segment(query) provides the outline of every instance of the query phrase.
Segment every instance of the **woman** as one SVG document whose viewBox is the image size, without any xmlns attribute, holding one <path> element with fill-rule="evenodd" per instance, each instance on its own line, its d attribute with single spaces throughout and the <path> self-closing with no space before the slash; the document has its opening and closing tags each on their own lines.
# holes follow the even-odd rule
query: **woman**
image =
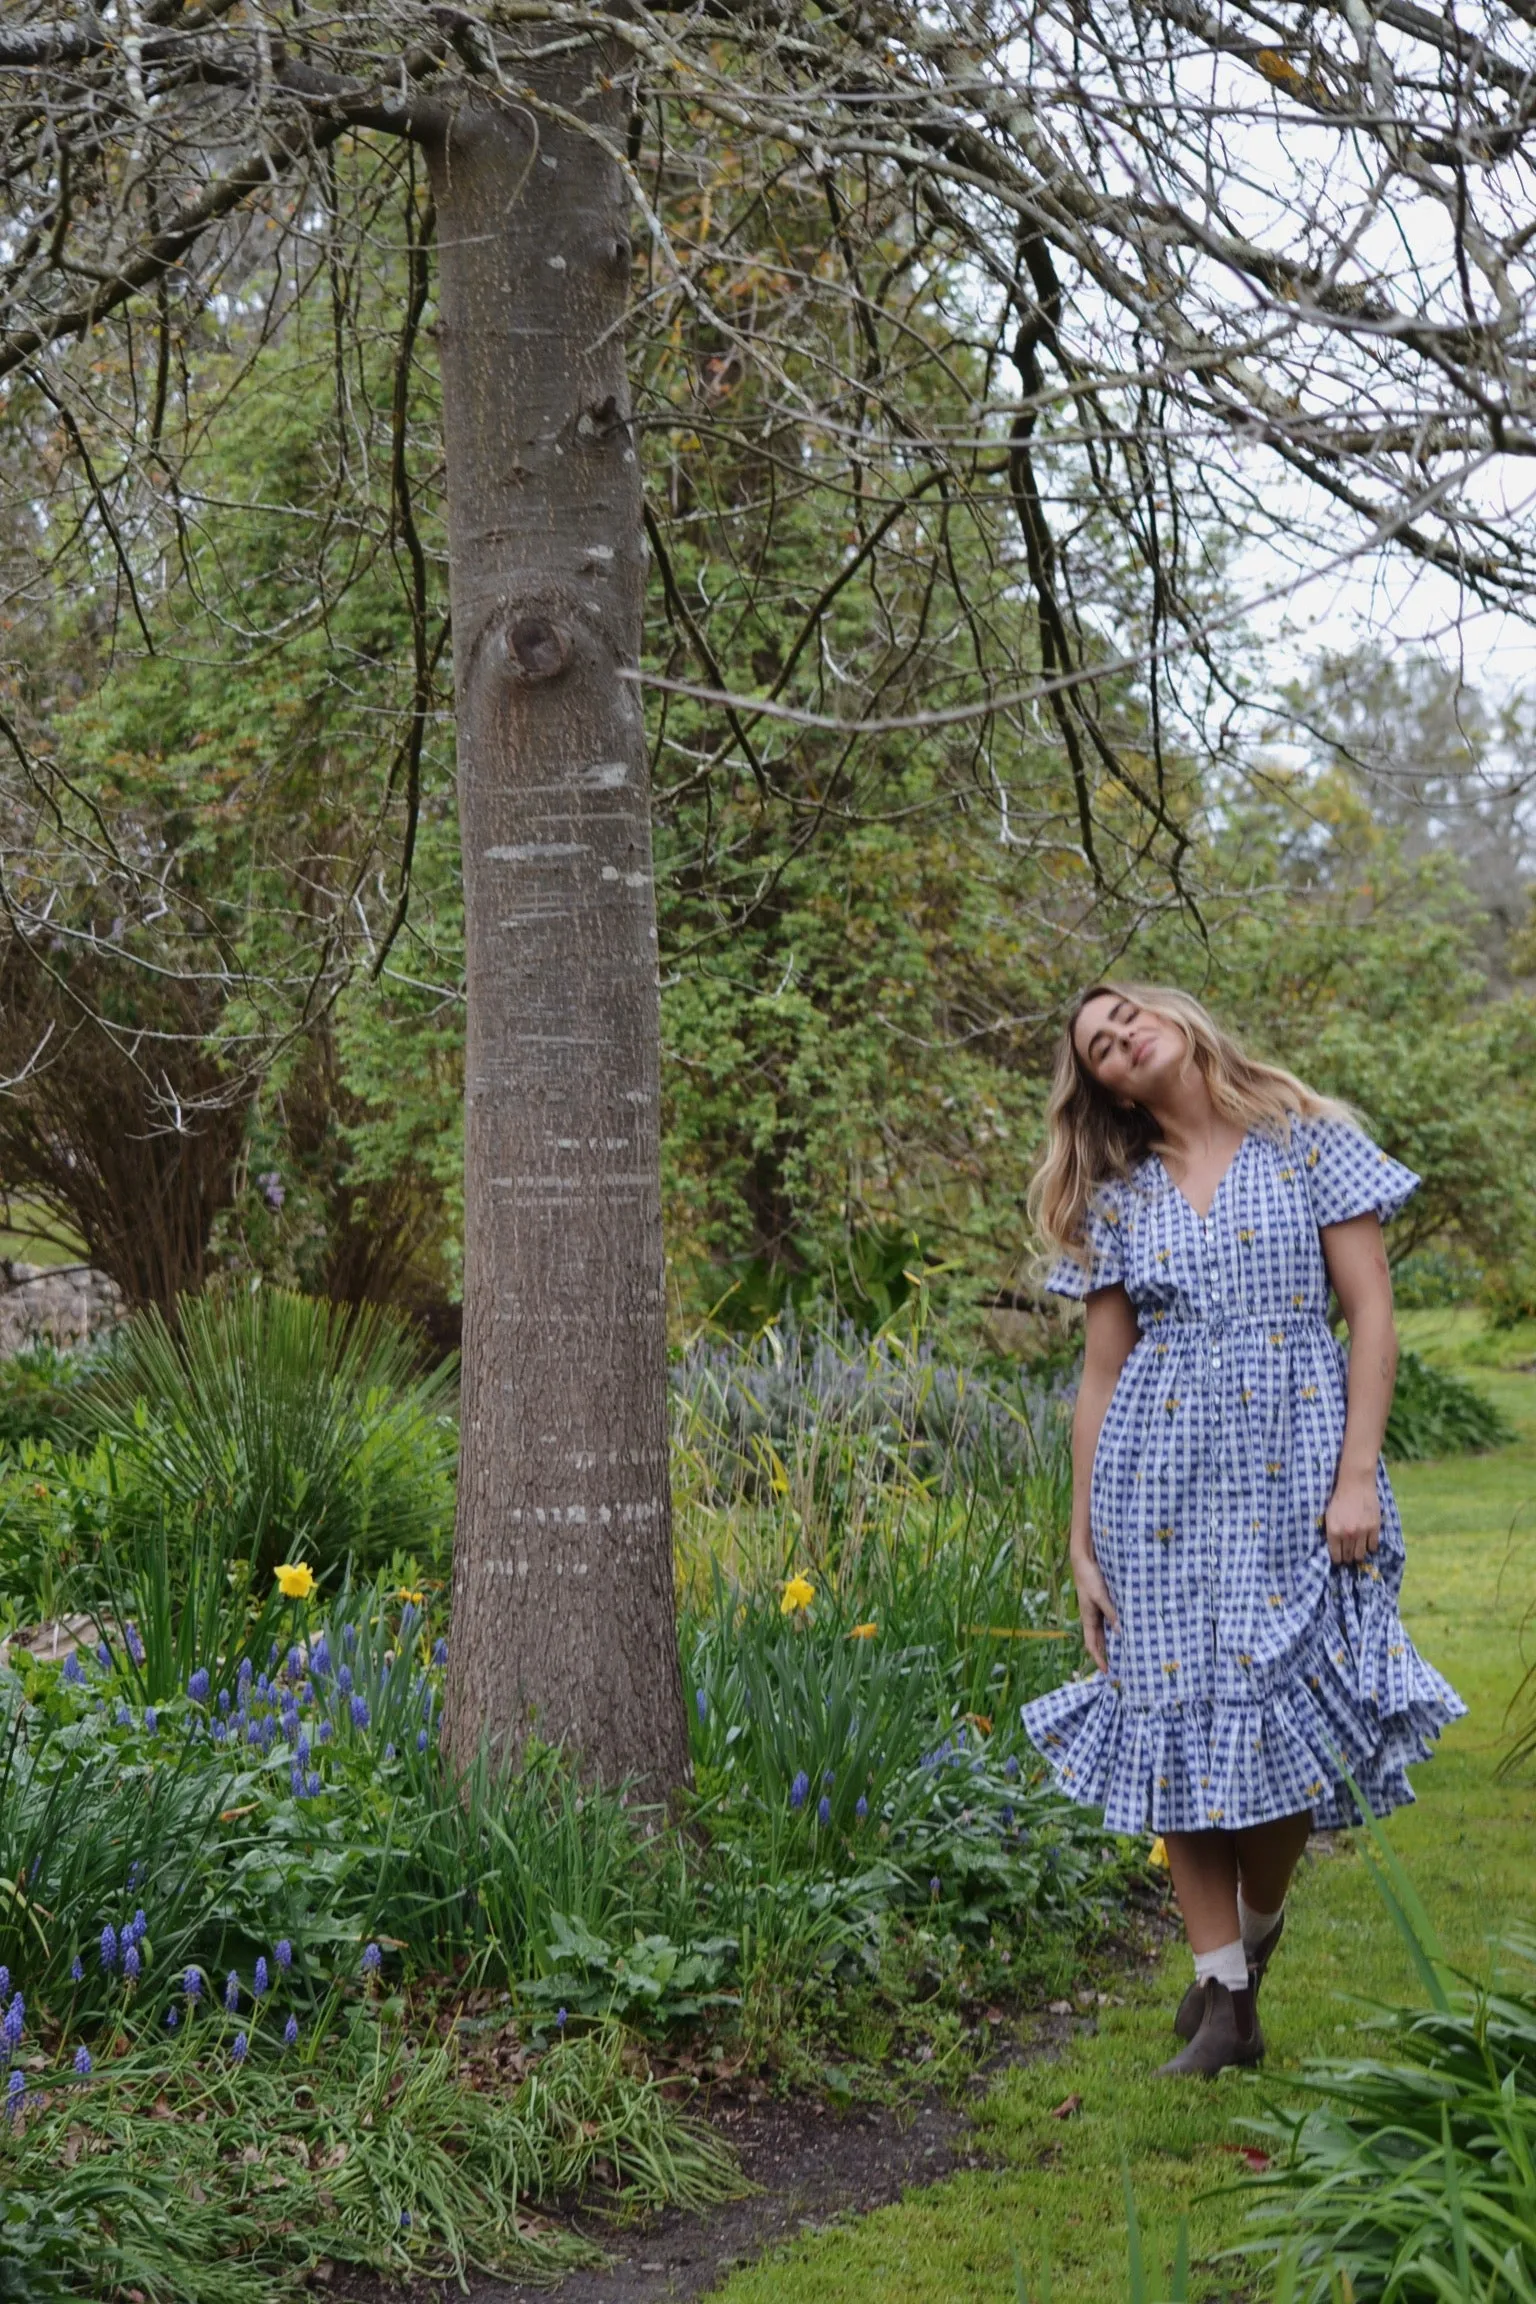
<svg viewBox="0 0 1536 2304">
<path fill-rule="evenodd" d="M 1098 1671 L 1024 1706 L 1024 1724 L 1070 1796 L 1103 1809 L 1110 1829 L 1162 1834 L 1196 1969 L 1174 2024 L 1185 2045 L 1160 2071 L 1196 2075 L 1261 2059 L 1258 1988 L 1283 1926 L 1286 1888 L 1310 1831 L 1357 1821 L 1345 1770 L 1378 1816 L 1413 1797 L 1404 1771 L 1466 1707 L 1409 1642 L 1395 1607 L 1404 1564 L 1401 1525 L 1380 1455 L 1397 1362 L 1391 1290 L 1381 1231 L 1419 1181 L 1363 1136 L 1348 1114 L 1284 1071 L 1249 1058 L 1190 997 L 1177 992 L 1100 983 L 1075 1004 L 1048 1107 L 1048 1147 L 1030 1199 L 1040 1229 L 1062 1255 L 1047 1285 L 1086 1302 L 1086 1358 L 1074 1416 L 1071 1557 L 1087 1649 Z M 1327 1322 L 1330 1283 L 1350 1332 L 1347 1362 Z"/>
</svg>

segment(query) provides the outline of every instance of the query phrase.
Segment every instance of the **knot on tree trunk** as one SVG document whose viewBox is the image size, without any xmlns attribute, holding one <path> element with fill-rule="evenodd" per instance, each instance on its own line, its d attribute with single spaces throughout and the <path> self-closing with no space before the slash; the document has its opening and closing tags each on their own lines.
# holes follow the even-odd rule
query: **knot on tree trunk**
<svg viewBox="0 0 1536 2304">
<path fill-rule="evenodd" d="M 565 671 L 570 661 L 572 643 L 569 631 L 544 614 L 523 614 L 513 620 L 507 633 L 508 668 L 514 678 L 530 683 L 552 680 Z"/>
</svg>

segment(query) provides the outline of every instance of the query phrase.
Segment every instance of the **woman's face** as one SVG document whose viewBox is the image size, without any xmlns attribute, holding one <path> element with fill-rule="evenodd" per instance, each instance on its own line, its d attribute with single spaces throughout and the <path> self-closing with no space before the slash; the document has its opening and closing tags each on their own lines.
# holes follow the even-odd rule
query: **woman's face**
<svg viewBox="0 0 1536 2304">
<path fill-rule="evenodd" d="M 1184 1036 L 1174 1024 L 1120 995 L 1105 993 L 1088 1001 L 1072 1026 L 1075 1050 L 1091 1077 L 1118 1101 L 1147 1104 L 1176 1080 L 1189 1056 Z"/>
</svg>

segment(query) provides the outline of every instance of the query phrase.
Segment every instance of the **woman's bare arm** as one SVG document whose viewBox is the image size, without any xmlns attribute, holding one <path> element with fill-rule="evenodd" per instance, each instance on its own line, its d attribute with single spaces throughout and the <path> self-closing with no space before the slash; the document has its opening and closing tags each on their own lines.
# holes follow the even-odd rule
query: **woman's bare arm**
<svg viewBox="0 0 1536 2304">
<path fill-rule="evenodd" d="M 1104 1625 L 1116 1625 L 1116 1613 L 1093 1551 L 1090 1502 L 1093 1461 L 1107 1408 L 1123 1367 L 1139 1336 L 1135 1312 L 1123 1286 L 1094 1291 L 1087 1299 L 1084 1365 L 1074 1412 L 1072 1441 L 1073 1479 L 1070 1555 L 1087 1650 L 1100 1670 L 1108 1670 Z"/>
<path fill-rule="evenodd" d="M 1344 1438 L 1324 1525 L 1330 1556 L 1337 1565 L 1360 1562 L 1378 1549 L 1380 1526 L 1377 1467 L 1393 1393 L 1398 1355 L 1390 1275 L 1379 1221 L 1373 1213 L 1319 1230 L 1329 1276 L 1350 1333 L 1350 1353 Z"/>
</svg>

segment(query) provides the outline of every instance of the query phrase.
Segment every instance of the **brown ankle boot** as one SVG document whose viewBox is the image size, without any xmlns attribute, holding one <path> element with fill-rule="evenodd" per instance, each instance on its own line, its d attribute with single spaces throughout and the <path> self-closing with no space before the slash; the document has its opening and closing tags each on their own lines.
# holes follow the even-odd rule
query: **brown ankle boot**
<svg viewBox="0 0 1536 2304">
<path fill-rule="evenodd" d="M 1204 2009 L 1204 1986 L 1196 1981 L 1191 1983 L 1180 2003 L 1174 2019 L 1174 2029 L 1177 2037 L 1185 2041 L 1192 2040 L 1199 2028 Z M 1250 1984 L 1256 2000 L 1264 1974 L 1284 1929 L 1285 1914 L 1282 1910 L 1274 1925 L 1255 1948 L 1249 1959 Z"/>
<path fill-rule="evenodd" d="M 1262 2060 L 1265 2050 L 1255 2002 L 1255 1987 L 1251 1984 L 1235 1993 L 1211 1977 L 1202 1985 L 1203 2005 L 1200 2023 L 1192 2040 L 1171 2060 L 1157 2068 L 1157 2076 L 1211 2076 L 1231 2065 L 1252 2066 Z"/>
</svg>

